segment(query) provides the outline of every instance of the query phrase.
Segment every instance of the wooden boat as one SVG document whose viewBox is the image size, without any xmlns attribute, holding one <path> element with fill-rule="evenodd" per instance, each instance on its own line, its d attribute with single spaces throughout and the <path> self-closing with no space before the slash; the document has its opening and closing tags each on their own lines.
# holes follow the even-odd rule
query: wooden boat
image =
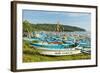
<svg viewBox="0 0 100 73">
<path fill-rule="evenodd" d="M 59 56 L 66 55 L 70 55 L 77 54 L 81 53 L 81 50 L 76 48 L 77 47 L 69 48 L 71 47 L 65 48 L 64 49 L 65 45 L 64 46 L 63 44 L 61 49 L 61 45 L 55 44 L 51 44 L 53 45 L 47 44 L 43 45 L 38 43 L 36 43 L 31 46 L 33 46 L 37 49 L 40 54 L 47 55 Z"/>
</svg>

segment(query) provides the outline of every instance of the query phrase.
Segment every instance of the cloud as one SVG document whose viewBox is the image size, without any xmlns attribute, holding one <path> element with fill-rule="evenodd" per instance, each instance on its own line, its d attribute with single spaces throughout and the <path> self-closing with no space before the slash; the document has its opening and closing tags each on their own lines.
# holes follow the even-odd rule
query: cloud
<svg viewBox="0 0 100 73">
<path fill-rule="evenodd" d="M 80 13 L 82 12 L 78 13 L 80 12 L 74 13 L 75 12 L 71 13 L 68 13 L 68 16 L 75 17 L 86 16 L 90 15 L 90 13 Z"/>
</svg>

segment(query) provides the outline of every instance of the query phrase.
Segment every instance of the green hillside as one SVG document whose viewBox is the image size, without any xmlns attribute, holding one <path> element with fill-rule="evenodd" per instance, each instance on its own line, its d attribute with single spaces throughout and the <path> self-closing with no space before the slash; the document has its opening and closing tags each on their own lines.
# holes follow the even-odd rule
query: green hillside
<svg viewBox="0 0 100 73">
<path fill-rule="evenodd" d="M 41 23 L 37 24 L 31 23 L 26 20 L 23 22 L 23 31 L 55 31 L 56 25 L 58 24 L 49 24 L 43 23 L 45 24 L 39 24 Z M 85 31 L 85 29 L 73 26 L 66 25 L 60 24 L 63 29 L 63 31 L 71 32 L 76 31 Z"/>
</svg>

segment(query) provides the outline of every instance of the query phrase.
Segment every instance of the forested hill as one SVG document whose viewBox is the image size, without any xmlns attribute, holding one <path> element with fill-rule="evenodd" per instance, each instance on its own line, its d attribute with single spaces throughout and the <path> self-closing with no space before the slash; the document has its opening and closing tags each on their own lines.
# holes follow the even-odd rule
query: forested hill
<svg viewBox="0 0 100 73">
<path fill-rule="evenodd" d="M 23 24 L 23 31 L 55 31 L 56 25 L 57 24 L 45 24 L 47 23 L 41 24 L 37 24 L 31 23 L 27 21 L 24 21 Z M 61 24 L 61 27 L 63 27 L 63 31 L 69 32 L 78 31 L 87 31 L 85 29 L 73 26 L 65 25 Z"/>
</svg>

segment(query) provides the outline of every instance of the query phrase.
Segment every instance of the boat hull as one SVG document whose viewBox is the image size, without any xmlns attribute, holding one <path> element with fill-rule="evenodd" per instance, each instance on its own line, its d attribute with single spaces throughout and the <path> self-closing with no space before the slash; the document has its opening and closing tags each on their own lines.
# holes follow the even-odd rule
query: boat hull
<svg viewBox="0 0 100 73">
<path fill-rule="evenodd" d="M 81 50 L 73 48 L 68 48 L 57 50 L 59 49 L 51 49 L 45 48 L 41 47 L 43 48 L 39 47 L 37 48 L 36 48 L 40 54 L 45 55 L 57 56 L 70 55 L 77 54 L 81 53 Z"/>
<path fill-rule="evenodd" d="M 40 54 L 47 55 L 60 56 L 65 55 L 69 55 L 78 54 L 82 52 L 79 50 L 58 50 L 56 51 L 45 51 L 39 52 Z"/>
</svg>

